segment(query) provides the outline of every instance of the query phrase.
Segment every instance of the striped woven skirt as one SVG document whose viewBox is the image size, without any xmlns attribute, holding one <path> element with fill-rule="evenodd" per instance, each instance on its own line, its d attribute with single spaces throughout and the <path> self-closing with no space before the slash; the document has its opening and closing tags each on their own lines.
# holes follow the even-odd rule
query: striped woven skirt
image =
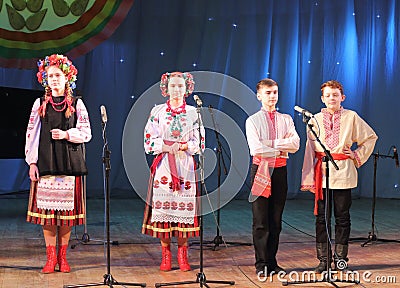
<svg viewBox="0 0 400 288">
<path fill-rule="evenodd" d="M 72 226 L 81 225 L 85 223 L 85 216 L 86 210 L 84 198 L 84 194 L 82 188 L 82 176 L 75 176 L 74 203 L 74 209 L 70 211 L 63 211 L 48 209 L 41 209 L 37 208 L 36 198 L 37 190 L 37 186 L 38 182 L 31 182 L 29 201 L 28 206 L 27 217 L 26 221 L 35 224 L 43 225 L 60 226 Z"/>
</svg>

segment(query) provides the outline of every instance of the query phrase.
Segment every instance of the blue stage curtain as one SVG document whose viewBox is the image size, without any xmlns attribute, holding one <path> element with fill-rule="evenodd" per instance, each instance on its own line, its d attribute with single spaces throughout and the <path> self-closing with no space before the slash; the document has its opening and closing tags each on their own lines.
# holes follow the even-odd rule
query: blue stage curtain
<svg viewBox="0 0 400 288">
<path fill-rule="evenodd" d="M 241 1 L 197 0 L 191 1 L 169 0 L 135 1 L 124 21 L 112 36 L 88 53 L 74 60 L 79 70 L 77 88 L 81 91 L 90 113 L 94 139 L 87 145 L 87 158 L 89 167 L 88 190 L 102 189 L 102 149 L 101 124 L 99 106 L 106 105 L 108 114 L 108 136 L 112 166 L 110 181 L 111 188 L 132 189 L 125 172 L 121 145 L 125 122 L 132 107 L 147 89 L 158 83 L 161 74 L 167 71 L 211 71 L 221 73 L 237 79 L 255 91 L 255 85 L 261 78 L 270 77 L 277 81 L 280 88 L 279 111 L 293 115 L 301 140 L 301 149 L 289 159 L 289 197 L 301 197 L 305 194 L 299 190 L 305 139 L 305 126 L 301 118 L 293 109 L 296 104 L 316 114 L 322 107 L 320 86 L 325 80 L 336 79 L 343 83 L 346 97 L 344 107 L 357 111 L 375 130 L 379 137 L 375 150 L 383 154 L 392 154 L 391 145 L 400 146 L 399 130 L 397 126 L 400 121 L 398 90 L 400 92 L 399 37 L 400 2 L 393 0 L 258 0 Z M 400 174 L 392 159 L 380 159 L 378 167 L 378 196 L 399 198 Z M 0 86 L 41 89 L 35 78 L 36 69 L 24 70 L 9 68 L 0 68 Z M 243 130 L 247 115 L 240 107 L 233 107 L 227 98 L 203 94 L 204 105 L 211 105 L 232 117 Z M 372 194 L 372 159 L 359 169 L 359 184 L 354 194 L 370 198 Z M 207 146 L 213 148 L 216 144 L 212 133 L 207 140 Z M 143 153 L 143 144 L 131 148 L 138 153 Z M 215 186 L 215 177 L 206 180 L 210 186 Z M 161 103 L 166 100 L 159 93 L 155 98 Z M 260 104 L 252 99 L 254 110 L 258 110 Z M 136 129 L 143 131 L 144 123 L 137 123 Z M 248 193 L 248 187 L 244 184 L 241 190 Z M 188 99 L 188 103 L 194 105 L 193 99 Z"/>
</svg>

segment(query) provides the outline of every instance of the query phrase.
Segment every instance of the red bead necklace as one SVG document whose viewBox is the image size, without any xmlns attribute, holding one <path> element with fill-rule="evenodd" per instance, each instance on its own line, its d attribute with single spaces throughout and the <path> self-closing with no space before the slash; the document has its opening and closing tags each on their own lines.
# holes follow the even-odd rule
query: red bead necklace
<svg viewBox="0 0 400 288">
<path fill-rule="evenodd" d="M 58 103 L 56 103 L 53 101 L 53 97 L 50 97 L 49 101 L 55 111 L 60 112 L 61 112 L 66 108 L 67 102 L 67 97 L 64 98 L 64 100 Z M 61 109 L 56 108 L 56 106 L 61 106 L 59 105 L 63 105 Z"/>
<path fill-rule="evenodd" d="M 170 104 L 170 100 L 167 100 L 167 107 L 166 111 L 169 112 L 171 112 L 171 116 L 173 116 L 173 117 L 182 113 L 186 113 L 186 108 L 185 110 L 186 105 L 186 101 L 184 99 L 182 105 L 176 108 L 172 108 Z"/>
</svg>

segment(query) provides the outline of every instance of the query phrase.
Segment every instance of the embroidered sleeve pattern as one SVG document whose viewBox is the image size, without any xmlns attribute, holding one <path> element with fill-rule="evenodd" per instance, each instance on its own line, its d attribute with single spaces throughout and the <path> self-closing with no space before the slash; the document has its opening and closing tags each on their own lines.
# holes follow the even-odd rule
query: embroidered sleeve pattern
<svg viewBox="0 0 400 288">
<path fill-rule="evenodd" d="M 352 151 L 352 153 L 354 156 L 354 162 L 357 168 L 359 168 L 362 164 L 362 162 L 357 152 L 358 151 Z"/>
<path fill-rule="evenodd" d="M 161 153 L 162 151 L 162 146 L 163 142 L 161 129 L 159 119 L 159 115 L 157 107 L 154 107 L 150 113 L 150 115 L 146 124 L 144 131 L 144 145 L 145 153 L 152 155 L 156 155 Z"/>
<path fill-rule="evenodd" d="M 353 142 L 357 143 L 357 149 L 353 151 L 355 156 L 356 166 L 358 168 L 364 164 L 369 158 L 372 153 L 375 146 L 376 140 L 377 142 L 378 137 L 374 131 L 362 118 L 355 114 L 353 122 L 354 131 L 353 136 Z"/>
<path fill-rule="evenodd" d="M 314 170 L 315 162 L 315 148 L 312 141 L 309 138 L 306 143 L 304 156 L 303 163 L 302 172 L 301 187 L 301 191 L 309 191 L 315 193 L 315 178 L 314 180 L 315 174 Z"/>
<path fill-rule="evenodd" d="M 88 112 L 82 100 L 78 99 L 76 107 L 77 119 L 77 121 L 76 128 L 72 128 L 67 131 L 69 135 L 69 141 L 75 143 L 81 143 L 88 142 L 90 141 L 92 137 L 91 133 L 91 129 Z"/>
<path fill-rule="evenodd" d="M 26 133 L 25 152 L 25 160 L 28 165 L 32 163 L 37 163 L 38 157 L 38 151 L 41 125 L 40 118 L 38 111 L 40 104 L 40 100 L 39 98 L 35 100 L 32 108 L 29 119 Z"/>
<path fill-rule="evenodd" d="M 190 130 L 189 133 L 189 138 L 187 142 L 188 146 L 187 154 L 193 155 L 199 152 L 201 146 L 202 151 L 204 151 L 205 147 L 205 131 L 203 126 L 200 127 L 200 136 L 199 133 L 199 126 L 197 122 L 196 122 Z"/>
</svg>

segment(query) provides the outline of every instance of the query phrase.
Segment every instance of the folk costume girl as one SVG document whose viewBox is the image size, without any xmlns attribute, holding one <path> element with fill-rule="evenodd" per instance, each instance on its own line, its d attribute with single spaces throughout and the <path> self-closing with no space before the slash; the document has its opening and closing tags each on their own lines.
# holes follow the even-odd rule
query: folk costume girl
<svg viewBox="0 0 400 288">
<path fill-rule="evenodd" d="M 72 96 L 72 91 L 75 87 L 77 69 L 66 56 L 54 54 L 38 61 L 39 71 L 37 75 L 38 80 L 46 90 L 43 97 L 36 99 L 32 108 L 27 128 L 25 149 L 26 161 L 30 165 L 29 174 L 31 181 L 30 195 L 27 214 L 27 222 L 42 225 L 46 245 L 47 261 L 41 273 L 53 273 L 58 263 L 60 272 L 70 272 L 70 267 L 66 258 L 66 254 L 72 226 L 84 224 L 85 212 L 82 189 L 82 176 L 88 174 L 82 149 L 82 143 L 87 142 L 92 138 L 88 113 L 82 100 Z M 58 254 L 55 252 L 58 241 Z"/>
<path fill-rule="evenodd" d="M 142 229 L 142 233 L 160 238 L 162 249 L 162 261 L 159 270 L 166 271 L 171 270 L 171 252 L 170 245 L 172 237 L 176 237 L 178 244 L 178 252 L 177 256 L 180 269 L 187 272 L 191 269 L 187 258 L 189 237 L 199 236 L 199 228 L 196 199 L 198 192 L 196 183 L 194 155 L 204 148 L 204 128 L 200 129 L 202 137 L 199 137 L 198 115 L 195 107 L 186 104 L 185 98 L 193 92 L 194 88 L 193 76 L 189 73 L 174 72 L 162 74 L 160 86 L 163 97 L 170 97 L 165 104 L 157 105 L 152 109 L 147 123 L 144 130 L 144 148 L 146 153 L 155 156 L 151 169 L 151 173 Z"/>
</svg>

